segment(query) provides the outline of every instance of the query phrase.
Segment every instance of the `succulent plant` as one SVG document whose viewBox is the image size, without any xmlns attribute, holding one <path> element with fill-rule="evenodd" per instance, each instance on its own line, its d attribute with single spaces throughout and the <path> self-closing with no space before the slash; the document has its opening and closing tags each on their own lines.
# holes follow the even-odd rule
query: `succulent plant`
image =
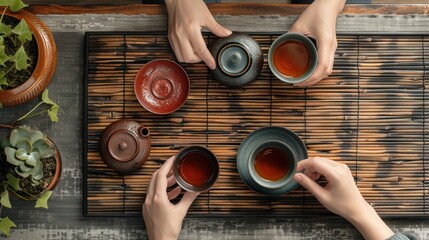
<svg viewBox="0 0 429 240">
<path fill-rule="evenodd" d="M 48 142 L 45 134 L 40 131 L 31 128 L 27 126 L 19 126 L 11 131 L 10 137 L 4 139 L 2 146 L 6 155 L 6 161 L 15 166 L 15 172 L 24 179 L 31 175 L 32 185 L 38 185 L 43 177 L 43 164 L 40 159 L 52 156 L 54 152 L 52 145 Z"/>
<path fill-rule="evenodd" d="M 47 112 L 52 122 L 57 122 L 58 118 L 57 114 L 59 109 L 58 105 L 48 97 L 48 90 L 45 89 L 41 97 L 42 100 L 28 112 L 10 124 L 0 124 L 0 127 L 5 128 L 12 129 L 10 135 L 1 141 L 0 169 L 1 173 L 0 186 L 0 239 L 4 235 L 9 236 L 11 228 L 16 227 L 15 223 L 7 217 L 1 217 L 1 211 L 3 207 L 8 208 L 13 208 L 9 196 L 9 191 L 26 200 L 28 195 L 37 200 L 35 208 L 48 208 L 48 200 L 52 194 L 51 190 L 46 191 L 40 195 L 34 195 L 35 192 L 27 191 L 36 188 L 44 188 L 43 183 L 44 179 L 42 158 L 49 157 L 55 153 L 55 145 L 50 142 L 45 134 L 40 131 L 24 126 L 15 127 L 16 123 Z M 44 105 L 50 106 L 41 110 L 40 107 Z M 4 164 L 4 156 L 9 164 Z M 0 7 L 1 5 L 3 0 L 0 0 Z"/>
</svg>

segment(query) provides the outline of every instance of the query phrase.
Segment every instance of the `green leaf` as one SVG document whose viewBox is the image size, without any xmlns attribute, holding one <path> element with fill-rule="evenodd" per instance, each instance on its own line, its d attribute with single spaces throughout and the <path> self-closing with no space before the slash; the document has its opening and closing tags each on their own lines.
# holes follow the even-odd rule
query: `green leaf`
<svg viewBox="0 0 429 240">
<path fill-rule="evenodd" d="M 23 140 L 31 141 L 31 138 L 30 129 L 29 129 L 25 127 L 18 127 L 20 128 L 13 129 L 9 138 L 9 139 L 11 146 L 16 146 L 18 143 L 19 142 Z"/>
<path fill-rule="evenodd" d="M 29 172 L 24 172 L 18 167 L 16 167 L 15 170 L 16 173 L 23 178 L 25 178 L 31 175 L 31 173 Z"/>
<path fill-rule="evenodd" d="M 46 140 L 45 139 L 41 139 L 37 141 L 33 144 L 33 151 L 38 151 L 40 155 L 41 158 L 52 156 L 53 152 L 50 146 Z"/>
<path fill-rule="evenodd" d="M 15 156 L 16 158 L 20 160 L 27 160 L 29 156 L 29 155 L 26 149 L 20 148 L 16 151 Z"/>
<path fill-rule="evenodd" d="M 35 208 L 44 208 L 48 209 L 48 206 L 47 202 L 51 195 L 52 195 L 52 191 L 48 191 L 44 193 L 36 202 Z"/>
<path fill-rule="evenodd" d="M 0 0 L 0 6 L 10 6 L 10 0 Z"/>
<path fill-rule="evenodd" d="M 30 154 L 25 162 L 28 166 L 29 165 L 33 167 L 36 167 L 39 162 L 40 158 L 40 156 L 38 152 L 34 152 L 30 153 Z"/>
<path fill-rule="evenodd" d="M 25 42 L 33 40 L 32 39 L 32 35 L 33 35 L 26 22 L 24 18 L 19 22 L 19 24 L 11 31 L 14 33 L 18 35 L 18 39 L 24 44 Z"/>
<path fill-rule="evenodd" d="M 5 192 L 4 190 L 0 195 L 1 199 L 0 200 L 1 205 L 7 208 L 12 208 L 9 197 L 9 193 L 5 188 Z"/>
<path fill-rule="evenodd" d="M 3 23 L 0 23 L 0 34 L 1 34 L 3 38 L 8 37 L 11 35 L 12 31 L 12 30 L 11 26 Z M 3 40 L 4 42 L 4 39 Z M 3 43 L 2 44 L 3 46 Z"/>
<path fill-rule="evenodd" d="M 25 173 L 29 172 L 34 169 L 34 167 L 26 164 L 22 164 L 19 166 L 19 170 L 23 173 Z"/>
<path fill-rule="evenodd" d="M 10 173 L 7 174 L 7 179 L 6 183 L 10 186 L 15 190 L 17 191 L 21 190 L 20 186 L 19 185 L 20 180 L 21 179 L 17 178 Z"/>
<path fill-rule="evenodd" d="M 16 227 L 15 223 L 14 223 L 7 217 L 0 219 L 0 232 L 4 233 L 7 236 L 11 235 L 10 234 L 10 230 L 12 227 Z"/>
<path fill-rule="evenodd" d="M 30 59 L 25 51 L 24 47 L 22 45 L 11 58 L 11 60 L 15 62 L 15 68 L 18 70 L 20 70 L 28 68 L 29 64 L 26 62 Z"/>
<path fill-rule="evenodd" d="M 40 161 L 38 161 L 36 165 L 29 173 L 29 175 L 35 176 L 41 174 L 43 174 L 43 163 Z"/>
<path fill-rule="evenodd" d="M 12 12 L 16 12 L 22 9 L 23 8 L 29 6 L 25 4 L 20 0 L 9 0 L 10 4 L 10 8 Z"/>
<path fill-rule="evenodd" d="M 1 71 L 0 72 L 0 90 L 4 89 L 1 87 L 4 86 L 9 86 L 9 84 L 7 78 L 4 76 L 6 75 L 5 72 Z M 1 105 L 1 102 L 0 104 Z M 1 106 L 0 107 L 1 109 Z"/>
<path fill-rule="evenodd" d="M 58 105 L 48 97 L 48 91 L 49 93 L 48 89 L 45 89 L 42 94 L 42 101 L 47 104 L 55 106 L 53 105 Z"/>
<path fill-rule="evenodd" d="M 16 166 L 17 166 L 21 165 L 23 161 L 20 160 L 16 158 L 16 149 L 15 149 L 11 147 L 7 147 L 4 149 L 6 156 L 6 158 L 7 162 L 8 162 Z"/>
<path fill-rule="evenodd" d="M 48 111 L 48 115 L 49 115 L 52 122 L 58 122 L 58 112 L 59 108 L 60 108 L 58 104 L 57 104 L 48 97 L 48 89 L 45 89 L 43 93 L 42 94 L 42 101 L 47 104 L 50 105 L 52 105 L 50 109 Z"/>
<path fill-rule="evenodd" d="M 15 147 L 18 149 L 24 149 L 28 152 L 31 152 L 32 151 L 32 147 L 30 141 L 27 139 L 23 139 L 23 140 L 18 142 Z"/>
<path fill-rule="evenodd" d="M 31 143 L 33 144 L 37 141 L 41 139 L 44 139 L 45 138 L 45 134 L 42 132 L 38 130 L 34 130 L 36 131 L 32 131 L 31 134 Z"/>
<path fill-rule="evenodd" d="M 40 182 L 37 182 L 37 181 L 42 179 L 44 175 L 42 170 L 41 172 L 40 170 L 40 172 L 34 175 L 33 174 L 32 182 L 36 182 L 34 183 L 40 184 Z"/>
<path fill-rule="evenodd" d="M 0 46 L 0 65 L 5 67 L 5 63 L 11 59 L 10 56 L 8 56 L 5 52 L 5 46 Z"/>
<path fill-rule="evenodd" d="M 48 109 L 48 115 L 49 115 L 52 122 L 58 122 L 59 118 L 58 120 L 58 111 L 60 107 L 57 105 L 53 105 L 50 109 L 49 111 Z"/>
</svg>

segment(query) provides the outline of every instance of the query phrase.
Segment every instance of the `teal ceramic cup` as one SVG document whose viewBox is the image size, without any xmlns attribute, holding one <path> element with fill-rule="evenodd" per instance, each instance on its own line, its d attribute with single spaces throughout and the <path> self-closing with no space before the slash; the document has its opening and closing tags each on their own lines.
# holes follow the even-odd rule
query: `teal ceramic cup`
<svg viewBox="0 0 429 240">
<path fill-rule="evenodd" d="M 278 37 L 272 44 L 269 49 L 268 56 L 268 62 L 271 72 L 279 79 L 284 82 L 294 84 L 302 82 L 309 78 L 315 70 L 317 65 L 318 59 L 317 49 L 312 40 L 302 34 L 289 32 Z"/>
<path fill-rule="evenodd" d="M 289 193 L 295 189 L 299 184 L 293 180 L 293 176 L 297 171 L 297 166 L 298 162 L 308 157 L 306 146 L 297 134 L 290 130 L 279 126 L 266 126 L 258 129 L 249 134 L 242 142 L 237 152 L 236 162 L 238 171 L 243 182 L 251 189 L 261 194 L 271 196 L 276 196 Z"/>
</svg>

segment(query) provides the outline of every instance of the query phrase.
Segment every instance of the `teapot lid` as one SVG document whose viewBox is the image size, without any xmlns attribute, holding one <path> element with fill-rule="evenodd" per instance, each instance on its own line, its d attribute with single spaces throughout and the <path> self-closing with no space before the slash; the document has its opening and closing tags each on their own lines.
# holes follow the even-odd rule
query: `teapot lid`
<svg viewBox="0 0 429 240">
<path fill-rule="evenodd" d="M 262 70 L 264 60 L 262 51 L 257 41 L 247 34 L 241 33 L 234 33 L 227 37 L 215 39 L 209 46 L 210 52 L 216 60 L 216 69 L 212 70 L 209 70 L 214 79 L 220 82 L 220 83 L 229 87 L 241 87 L 254 80 Z"/>
<path fill-rule="evenodd" d="M 112 157 L 118 161 L 125 162 L 132 160 L 137 154 L 138 150 L 138 141 L 134 135 L 126 131 L 119 131 L 112 134 L 113 135 L 109 138 L 107 146 L 109 153 Z"/>
</svg>

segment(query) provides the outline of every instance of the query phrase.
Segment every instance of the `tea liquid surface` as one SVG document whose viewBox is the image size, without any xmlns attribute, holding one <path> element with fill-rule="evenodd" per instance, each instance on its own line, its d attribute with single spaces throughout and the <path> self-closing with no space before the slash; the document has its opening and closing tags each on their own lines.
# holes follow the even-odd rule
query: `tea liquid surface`
<svg viewBox="0 0 429 240">
<path fill-rule="evenodd" d="M 287 40 L 276 47 L 273 56 L 274 64 L 277 70 L 282 74 L 286 76 L 294 78 L 302 75 L 309 69 L 311 61 L 310 54 L 308 50 L 304 44 L 298 41 L 294 40 Z"/>
<path fill-rule="evenodd" d="M 184 156 L 180 163 L 179 169 L 179 173 L 183 180 L 192 185 L 197 187 L 202 186 L 208 182 L 211 178 L 215 169 L 215 168 L 210 158 L 203 154 L 196 152 L 190 152 Z"/>
<path fill-rule="evenodd" d="M 263 178 L 270 181 L 276 181 L 281 179 L 286 176 L 290 169 L 290 161 L 287 156 L 283 151 L 278 148 L 274 147 L 269 147 L 260 151 L 256 156 L 254 164 L 256 172 Z"/>
</svg>

